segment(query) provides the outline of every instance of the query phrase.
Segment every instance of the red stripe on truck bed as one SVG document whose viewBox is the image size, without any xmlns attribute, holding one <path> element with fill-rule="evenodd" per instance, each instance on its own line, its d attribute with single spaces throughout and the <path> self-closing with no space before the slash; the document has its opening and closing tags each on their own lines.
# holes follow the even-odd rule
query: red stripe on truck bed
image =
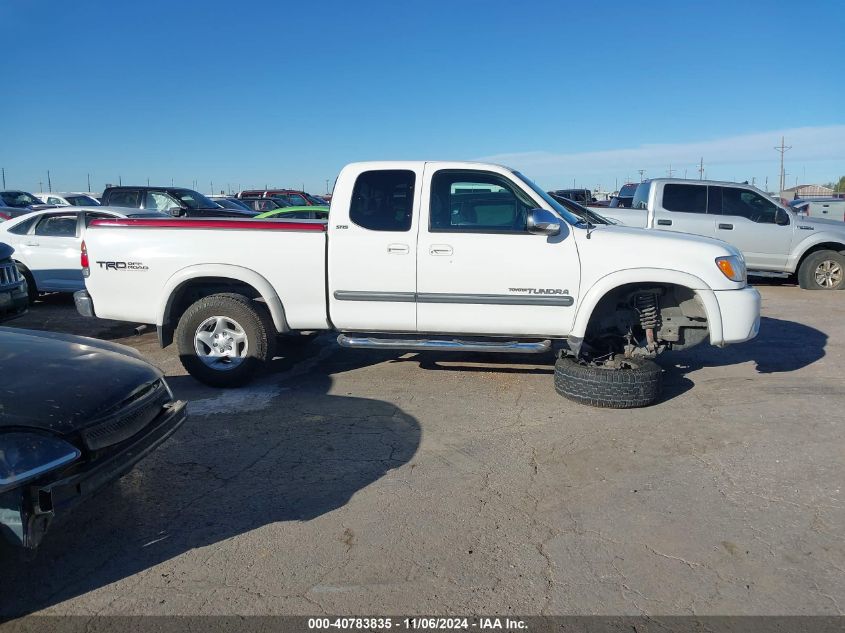
<svg viewBox="0 0 845 633">
<path fill-rule="evenodd" d="M 126 218 L 118 219 L 96 219 L 91 222 L 91 226 L 139 228 L 194 229 L 241 229 L 287 231 L 326 231 L 326 223 L 257 220 L 223 219 L 216 220 L 187 218 L 183 219 Z"/>
</svg>

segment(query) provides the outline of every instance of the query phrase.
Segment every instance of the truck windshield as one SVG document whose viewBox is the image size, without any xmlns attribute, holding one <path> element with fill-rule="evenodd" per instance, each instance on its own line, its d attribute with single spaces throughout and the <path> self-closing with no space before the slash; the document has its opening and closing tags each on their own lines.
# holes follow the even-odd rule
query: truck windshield
<svg viewBox="0 0 845 633">
<path fill-rule="evenodd" d="M 197 192 L 189 190 L 178 190 L 172 192 L 188 209 L 211 209 L 218 208 L 219 206 L 203 195 Z"/>
<path fill-rule="evenodd" d="M 556 201 L 532 181 L 517 171 L 511 172 L 524 184 L 530 188 L 533 192 L 539 196 L 566 221 L 572 225 L 576 225 L 585 222 L 569 211 L 558 202 Z"/>
<path fill-rule="evenodd" d="M 637 186 L 631 206 L 635 209 L 647 209 L 651 182 L 645 181 Z"/>
</svg>

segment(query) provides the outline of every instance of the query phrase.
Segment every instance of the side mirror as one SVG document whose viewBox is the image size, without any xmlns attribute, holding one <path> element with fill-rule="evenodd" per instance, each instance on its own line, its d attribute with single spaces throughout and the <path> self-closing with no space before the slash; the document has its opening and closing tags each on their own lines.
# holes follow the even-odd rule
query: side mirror
<svg viewBox="0 0 845 633">
<path fill-rule="evenodd" d="M 181 216 L 183 213 L 183 209 L 180 207 L 172 207 L 167 210 L 167 211 L 171 216 L 177 217 Z"/>
<path fill-rule="evenodd" d="M 529 211 L 527 218 L 527 229 L 529 233 L 551 236 L 559 234 L 561 229 L 560 225 L 560 221 L 550 210 L 536 208 Z"/>
<path fill-rule="evenodd" d="M 788 226 L 790 223 L 789 219 L 789 215 L 786 211 L 782 209 L 778 209 L 776 215 L 775 221 L 777 225 L 784 226 Z"/>
</svg>

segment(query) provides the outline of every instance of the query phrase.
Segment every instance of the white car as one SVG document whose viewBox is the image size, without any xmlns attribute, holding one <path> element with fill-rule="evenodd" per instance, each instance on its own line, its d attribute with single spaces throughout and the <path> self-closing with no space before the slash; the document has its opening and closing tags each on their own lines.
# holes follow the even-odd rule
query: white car
<svg viewBox="0 0 845 633">
<path fill-rule="evenodd" d="M 717 346 L 746 341 L 758 333 L 761 295 L 747 284 L 743 258 L 737 249 L 714 239 L 608 225 L 596 226 L 576 216 L 520 173 L 499 165 L 459 162 L 394 161 L 350 164 L 338 176 L 328 221 L 202 219 L 95 221 L 86 234 L 86 249 L 80 253 L 88 290 L 75 293 L 78 311 L 83 315 L 157 325 L 162 345 L 176 340 L 183 365 L 196 378 L 214 386 L 239 386 L 273 356 L 278 335 L 298 330 L 337 330 L 342 347 L 448 351 L 543 353 L 562 348 L 555 366 L 555 386 L 560 394 L 583 403 L 619 408 L 651 404 L 659 395 L 662 370 L 650 360 L 664 350 L 689 348 L 706 340 Z"/>
<path fill-rule="evenodd" d="M 42 292 L 73 292 L 84 288 L 82 273 L 79 260 L 79 251 L 85 229 L 94 219 L 105 219 L 138 217 L 153 218 L 170 218 L 166 215 L 150 211 L 105 207 L 66 207 L 35 211 L 0 223 L 0 241 L 14 247 L 14 258 L 27 282 L 31 302 Z"/>
<path fill-rule="evenodd" d="M 91 192 L 42 192 L 33 194 L 46 204 L 58 206 L 101 206 L 96 197 Z"/>
</svg>

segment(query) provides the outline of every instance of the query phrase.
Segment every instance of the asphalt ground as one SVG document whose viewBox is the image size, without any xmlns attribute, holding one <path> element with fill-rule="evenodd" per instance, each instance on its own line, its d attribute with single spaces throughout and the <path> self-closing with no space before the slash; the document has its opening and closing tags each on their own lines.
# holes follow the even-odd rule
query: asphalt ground
<svg viewBox="0 0 845 633">
<path fill-rule="evenodd" d="M 0 567 L 0 614 L 471 614 L 842 614 L 845 604 L 845 390 L 841 368 L 845 346 L 845 293 L 804 291 L 786 284 L 762 286 L 764 320 L 756 340 L 720 350 L 707 346 L 659 359 L 667 371 L 664 398 L 654 407 L 623 411 L 589 408 L 561 399 L 552 388 L 552 357 L 345 351 L 328 335 L 286 347 L 269 374 L 242 390 L 214 390 L 186 376 L 173 349 L 158 349 L 154 330 L 135 336 L 134 325 L 79 318 L 69 297 L 47 296 L 9 326 L 53 330 L 110 339 L 135 347 L 166 372 L 177 396 L 190 401 L 190 417 L 178 433 L 128 475 L 54 523 L 35 559 L 24 562 L 7 557 Z"/>
</svg>

